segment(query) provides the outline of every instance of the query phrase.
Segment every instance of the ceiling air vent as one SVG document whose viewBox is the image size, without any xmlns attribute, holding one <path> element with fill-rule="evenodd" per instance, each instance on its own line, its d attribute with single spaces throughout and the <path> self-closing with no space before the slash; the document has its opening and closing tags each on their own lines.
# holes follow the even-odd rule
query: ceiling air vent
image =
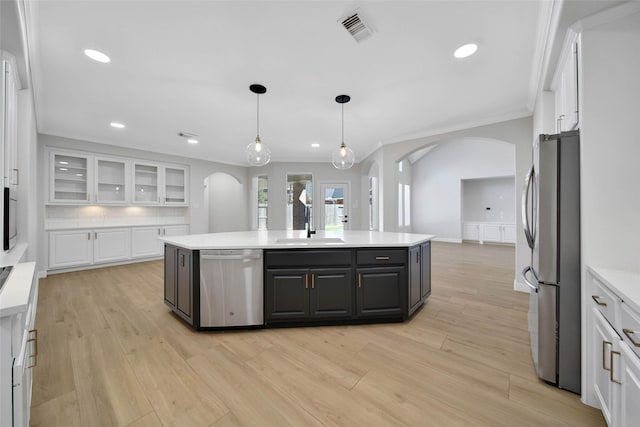
<svg viewBox="0 0 640 427">
<path fill-rule="evenodd" d="M 373 33 L 371 29 L 366 25 L 357 12 L 354 13 L 340 21 L 343 26 L 351 35 L 358 43 L 370 37 Z"/>
</svg>

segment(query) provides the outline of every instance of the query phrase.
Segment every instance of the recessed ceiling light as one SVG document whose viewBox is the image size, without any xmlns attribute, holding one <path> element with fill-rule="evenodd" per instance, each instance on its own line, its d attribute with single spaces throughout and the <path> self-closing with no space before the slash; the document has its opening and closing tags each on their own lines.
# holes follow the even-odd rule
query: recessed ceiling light
<svg viewBox="0 0 640 427">
<path fill-rule="evenodd" d="M 80 173 L 77 173 L 76 176 L 81 177 L 84 175 Z"/>
<path fill-rule="evenodd" d="M 60 161 L 59 164 L 68 165 L 68 162 L 66 161 Z"/>
<path fill-rule="evenodd" d="M 62 168 L 62 167 L 58 169 L 61 171 L 68 171 L 68 169 L 66 168 Z"/>
<path fill-rule="evenodd" d="M 94 60 L 98 62 L 104 63 L 108 63 L 111 61 L 109 57 L 110 56 L 108 56 L 102 52 L 92 49 L 85 49 L 84 51 L 85 55 Z"/>
<path fill-rule="evenodd" d="M 320 144 L 318 143 L 313 143 L 312 142 L 311 147 L 316 148 L 320 147 Z"/>
<path fill-rule="evenodd" d="M 461 46 L 454 52 L 454 56 L 457 58 L 464 58 L 472 55 L 476 52 L 478 48 L 477 44 L 472 43 L 470 44 L 466 44 L 462 46 Z"/>
<path fill-rule="evenodd" d="M 198 140 L 194 139 L 187 139 L 187 142 L 191 144 L 197 144 L 198 142 Z"/>
<path fill-rule="evenodd" d="M 121 123 L 115 122 L 111 122 L 110 125 L 115 128 L 121 129 L 125 128 L 125 125 Z"/>
</svg>

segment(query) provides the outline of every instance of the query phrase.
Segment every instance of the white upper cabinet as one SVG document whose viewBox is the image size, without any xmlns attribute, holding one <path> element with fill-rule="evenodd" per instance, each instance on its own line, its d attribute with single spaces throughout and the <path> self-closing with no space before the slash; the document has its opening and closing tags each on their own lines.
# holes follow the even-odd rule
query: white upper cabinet
<svg viewBox="0 0 640 427">
<path fill-rule="evenodd" d="M 168 205 L 187 205 L 188 189 L 187 170 L 183 167 L 174 167 L 164 166 L 164 193 L 163 202 Z"/>
<path fill-rule="evenodd" d="M 48 152 L 50 157 L 49 184 L 50 188 L 49 203 L 56 204 L 140 205 L 171 206 L 188 206 L 189 170 L 187 166 L 149 162 L 120 157 L 85 154 L 59 149 L 52 149 Z"/>
<path fill-rule="evenodd" d="M 88 204 L 93 201 L 91 189 L 92 187 L 91 165 L 93 160 L 92 156 L 78 155 L 71 155 L 64 153 L 50 152 L 50 202 L 64 202 L 76 204 Z"/>
<path fill-rule="evenodd" d="M 186 167 L 151 163 L 133 162 L 133 170 L 134 190 L 133 203 L 147 205 L 163 205 L 186 206 L 188 203 L 188 171 Z"/>
<path fill-rule="evenodd" d="M 18 184 L 18 144 L 17 129 L 18 125 L 17 100 L 17 95 L 20 88 L 16 70 L 15 61 L 13 56 L 3 51 L 2 54 L 2 83 L 1 88 L 3 101 L 1 122 L 2 128 L 0 137 L 2 140 L 4 163 L 3 167 L 4 173 L 4 186 L 15 188 Z"/>
<path fill-rule="evenodd" d="M 158 205 L 161 203 L 160 194 L 160 166 L 156 164 L 150 164 L 133 162 L 133 178 L 134 188 L 133 203 L 138 204 L 151 204 Z"/>
<path fill-rule="evenodd" d="M 99 204 L 125 204 L 130 198 L 129 194 L 130 190 L 130 161 L 103 157 L 95 157 L 95 172 L 96 170 L 94 201 Z"/>
<path fill-rule="evenodd" d="M 557 68 L 553 87 L 555 96 L 556 128 L 557 132 L 573 130 L 579 128 L 579 83 L 580 79 L 579 58 L 580 47 L 578 35 L 573 35 L 568 40 L 563 51 L 560 56 Z"/>
</svg>

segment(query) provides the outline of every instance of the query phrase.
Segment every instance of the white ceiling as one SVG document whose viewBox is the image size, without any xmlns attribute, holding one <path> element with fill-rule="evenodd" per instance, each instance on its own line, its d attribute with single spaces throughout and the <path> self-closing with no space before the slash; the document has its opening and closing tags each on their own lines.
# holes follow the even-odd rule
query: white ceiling
<svg viewBox="0 0 640 427">
<path fill-rule="evenodd" d="M 269 91 L 261 97 L 261 139 L 273 149 L 272 161 L 330 161 L 330 152 L 340 144 L 340 107 L 334 96 L 345 93 L 353 98 L 345 107 L 345 141 L 354 151 L 358 162 L 381 144 L 427 135 L 441 129 L 528 115 L 527 102 L 537 58 L 536 43 L 540 10 L 540 1 L 299 1 L 295 2 L 245 1 L 47 1 L 30 1 L 27 18 L 39 132 L 234 164 L 244 164 L 244 147 L 256 137 L 256 96 L 247 89 L 251 83 L 263 83 Z M 358 45 L 337 21 L 357 8 L 376 33 Z M 453 50 L 469 41 L 479 44 L 478 53 L 466 59 L 453 58 Z M 110 64 L 95 63 L 82 53 L 87 47 L 103 51 L 112 58 Z M 190 145 L 176 135 L 180 130 L 199 134 L 199 145 Z M 122 121 L 127 127 L 123 131 L 109 127 L 110 121 Z M 321 148 L 310 148 L 313 141 L 321 144 Z"/>
</svg>

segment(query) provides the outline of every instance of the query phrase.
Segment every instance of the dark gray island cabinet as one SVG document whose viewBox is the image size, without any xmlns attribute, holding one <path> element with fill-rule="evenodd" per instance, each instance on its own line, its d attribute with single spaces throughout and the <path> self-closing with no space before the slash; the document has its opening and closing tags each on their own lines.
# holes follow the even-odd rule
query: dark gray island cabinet
<svg viewBox="0 0 640 427">
<path fill-rule="evenodd" d="M 245 247 L 261 253 L 261 267 L 257 267 L 258 274 L 253 282 L 260 288 L 260 300 L 253 299 L 251 308 L 260 307 L 259 322 L 253 322 L 251 327 L 275 327 L 348 324 L 405 321 L 422 306 L 431 292 L 431 236 L 402 233 L 346 232 L 343 244 L 329 245 L 320 240 L 293 239 L 293 246 L 277 243 L 281 235 L 270 232 L 266 235 L 255 232 L 234 232 L 228 233 L 165 238 L 164 288 L 164 303 L 178 316 L 196 330 L 228 328 L 233 326 L 211 327 L 207 320 L 212 316 L 200 311 L 215 303 L 219 290 L 208 288 L 207 276 L 210 266 L 201 271 L 201 256 L 209 260 L 207 252 L 219 246 L 225 251 L 243 247 L 239 237 L 249 242 Z M 237 310 L 227 307 L 225 315 L 238 314 Z M 245 293 L 241 302 L 251 298 Z"/>
<path fill-rule="evenodd" d="M 265 326 L 352 323 L 380 321 L 406 320 L 425 300 L 430 293 L 430 241 L 410 248 L 300 249 L 264 250 Z M 417 294 L 412 291 L 413 287 L 417 287 Z"/>
</svg>

